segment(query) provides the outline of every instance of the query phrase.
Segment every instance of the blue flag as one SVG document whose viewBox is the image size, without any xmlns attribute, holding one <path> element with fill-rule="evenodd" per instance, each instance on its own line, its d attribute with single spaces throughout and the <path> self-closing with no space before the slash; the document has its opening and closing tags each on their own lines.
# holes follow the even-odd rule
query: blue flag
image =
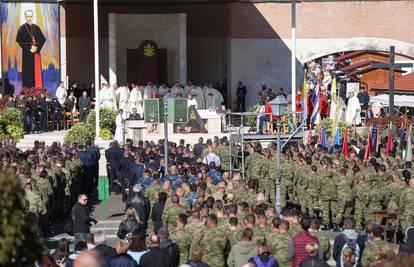
<svg viewBox="0 0 414 267">
<path fill-rule="evenodd" d="M 339 146 L 341 145 L 340 130 L 338 126 L 336 132 L 333 146 Z"/>
<path fill-rule="evenodd" d="M 323 148 L 327 148 L 326 139 L 326 131 L 325 126 L 323 123 L 321 136 L 322 142 L 321 140 L 321 145 Z"/>
</svg>

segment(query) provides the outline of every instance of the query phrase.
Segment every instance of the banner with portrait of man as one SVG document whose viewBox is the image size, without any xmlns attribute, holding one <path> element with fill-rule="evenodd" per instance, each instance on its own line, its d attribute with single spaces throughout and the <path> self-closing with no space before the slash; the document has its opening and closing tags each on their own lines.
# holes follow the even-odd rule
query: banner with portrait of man
<svg viewBox="0 0 414 267">
<path fill-rule="evenodd" d="M 8 79 L 11 86 L 13 86 L 15 93 L 19 93 L 23 88 L 33 88 L 38 91 L 45 89 L 53 95 L 60 82 L 60 75 L 59 8 L 58 4 L 52 3 L 23 3 L 1 2 L 1 27 L 2 33 L 1 37 L 2 75 L 2 79 Z"/>
</svg>

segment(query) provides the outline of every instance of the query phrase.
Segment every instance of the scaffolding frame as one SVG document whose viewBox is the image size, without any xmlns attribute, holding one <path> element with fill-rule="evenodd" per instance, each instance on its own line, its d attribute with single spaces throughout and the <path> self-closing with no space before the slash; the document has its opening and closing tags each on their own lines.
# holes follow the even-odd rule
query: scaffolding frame
<svg viewBox="0 0 414 267">
<path fill-rule="evenodd" d="M 285 145 L 292 141 L 297 141 L 304 140 L 306 127 L 306 121 L 298 119 L 301 123 L 292 133 L 284 134 L 262 134 L 245 132 L 248 125 L 245 125 L 245 119 L 254 115 L 258 121 L 258 116 L 268 115 L 272 115 L 272 113 L 251 112 L 230 112 L 226 114 L 226 128 L 229 133 L 230 176 L 232 176 L 233 172 L 240 172 L 244 181 L 245 177 L 245 144 L 252 142 L 277 142 L 278 138 L 284 143 L 280 146 L 282 150 L 285 146 Z M 233 118 L 240 117 L 240 125 L 237 127 L 232 126 Z M 301 113 L 289 113 L 296 115 L 294 116 L 302 115 Z M 277 121 L 267 122 L 269 123 L 273 123 Z"/>
</svg>

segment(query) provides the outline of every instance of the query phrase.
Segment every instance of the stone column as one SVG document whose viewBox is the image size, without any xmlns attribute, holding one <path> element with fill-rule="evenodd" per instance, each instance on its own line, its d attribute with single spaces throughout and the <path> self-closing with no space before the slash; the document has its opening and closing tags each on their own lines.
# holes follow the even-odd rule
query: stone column
<svg viewBox="0 0 414 267">
<path fill-rule="evenodd" d="M 108 38 L 109 42 L 109 83 L 112 84 L 117 83 L 117 49 L 116 51 L 117 46 L 116 41 L 117 43 L 116 34 L 116 14 L 112 13 L 111 12 L 108 16 L 108 30 L 109 34 Z"/>
<path fill-rule="evenodd" d="M 67 80 L 67 75 L 68 75 L 67 70 L 67 66 L 66 45 L 66 16 L 65 9 L 63 5 L 59 5 L 60 13 L 60 65 L 61 81 L 65 81 L 65 87 L 69 89 L 69 80 Z"/>
<path fill-rule="evenodd" d="M 186 18 L 186 14 L 179 14 L 179 76 L 180 82 L 186 82 L 187 80 L 187 31 Z"/>
</svg>

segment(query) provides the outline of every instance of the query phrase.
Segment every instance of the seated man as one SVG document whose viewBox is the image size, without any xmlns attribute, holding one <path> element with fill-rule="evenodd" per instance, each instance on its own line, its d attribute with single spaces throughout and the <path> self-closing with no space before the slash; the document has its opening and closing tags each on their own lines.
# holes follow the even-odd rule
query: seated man
<svg viewBox="0 0 414 267">
<path fill-rule="evenodd" d="M 141 117 L 139 113 L 137 113 L 137 109 L 135 108 L 133 108 L 132 111 L 133 112 L 129 115 L 128 120 L 141 120 Z"/>
<path fill-rule="evenodd" d="M 259 121 L 258 132 L 259 134 L 263 134 L 263 126 L 264 122 L 269 122 L 272 115 L 270 114 L 266 114 L 264 115 L 260 115 L 259 117 Z M 272 109 L 270 104 L 268 100 L 266 100 L 265 104 L 263 102 L 259 104 L 261 105 L 265 105 L 264 112 L 265 113 L 272 113 Z"/>
</svg>

